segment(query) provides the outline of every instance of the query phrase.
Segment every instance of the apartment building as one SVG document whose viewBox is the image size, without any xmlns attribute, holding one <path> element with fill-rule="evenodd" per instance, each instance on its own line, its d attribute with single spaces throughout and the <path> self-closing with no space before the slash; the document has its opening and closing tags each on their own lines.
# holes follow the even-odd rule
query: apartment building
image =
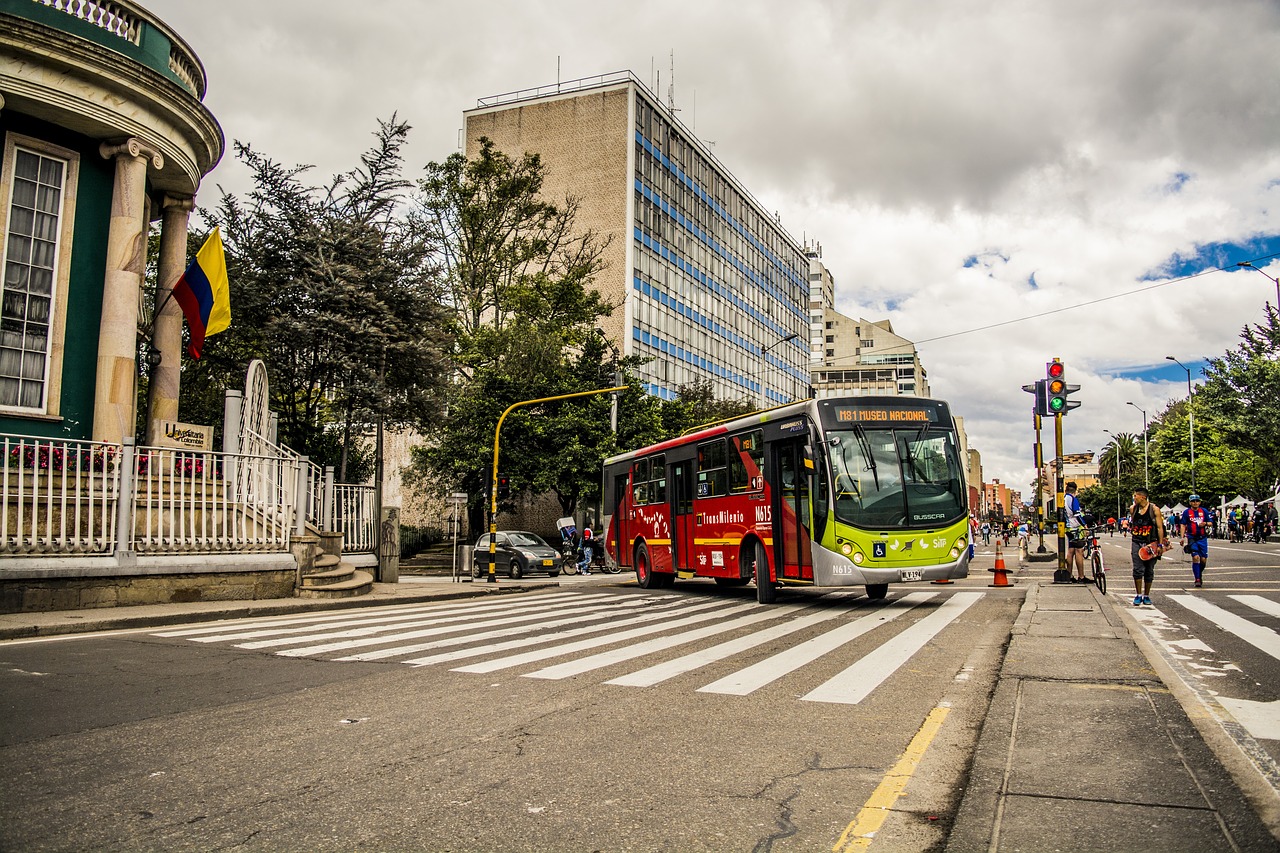
<svg viewBox="0 0 1280 853">
<path fill-rule="evenodd" d="M 812 372 L 812 385 L 816 397 L 882 394 L 897 394 L 929 397 L 930 393 L 926 372 L 913 343 L 895 333 L 890 320 L 872 321 L 850 318 L 832 309 L 825 309 L 823 322 L 821 366 L 815 365 Z"/>
<path fill-rule="evenodd" d="M 717 397 L 775 405 L 807 397 L 810 383 L 811 261 L 806 250 L 677 116 L 675 112 L 629 71 L 478 99 L 478 107 L 463 113 L 467 155 L 475 155 L 484 136 L 512 158 L 536 152 L 547 167 L 543 195 L 552 201 L 572 196 L 580 202 L 577 224 L 613 238 L 594 287 L 617 308 L 602 328 L 623 354 L 650 358 L 638 371 L 648 393 L 673 400 L 682 386 L 707 380 Z"/>
</svg>

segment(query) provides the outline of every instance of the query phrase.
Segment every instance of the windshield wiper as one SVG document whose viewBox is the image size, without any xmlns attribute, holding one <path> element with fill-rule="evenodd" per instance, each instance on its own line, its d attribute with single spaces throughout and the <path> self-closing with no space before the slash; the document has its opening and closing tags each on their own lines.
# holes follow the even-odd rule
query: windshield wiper
<svg viewBox="0 0 1280 853">
<path fill-rule="evenodd" d="M 869 441 L 866 436 L 864 427 L 860 424 L 854 426 L 854 433 L 863 452 L 867 464 L 864 470 L 869 470 L 873 475 L 873 479 L 875 483 L 877 491 L 880 489 L 877 466 L 872 451 Z"/>
</svg>

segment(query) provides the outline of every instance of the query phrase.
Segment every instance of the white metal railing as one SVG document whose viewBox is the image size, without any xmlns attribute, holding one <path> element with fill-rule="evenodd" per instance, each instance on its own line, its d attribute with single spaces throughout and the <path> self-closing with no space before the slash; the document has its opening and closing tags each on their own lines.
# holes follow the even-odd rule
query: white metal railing
<svg viewBox="0 0 1280 853">
<path fill-rule="evenodd" d="M 307 522 L 317 529 L 343 532 L 345 553 L 374 551 L 377 535 L 375 487 L 333 483 L 333 468 L 320 469 L 298 454 L 259 440 L 245 441 L 239 453 L 133 446 L 131 438 L 120 444 L 0 434 L 0 556 L 106 555 L 119 552 L 150 554 L 184 554 L 288 551 L 291 535 L 304 532 Z"/>
<path fill-rule="evenodd" d="M 365 552 L 374 550 L 377 537 L 377 520 L 375 516 L 375 490 L 373 486 L 342 484 L 335 484 L 334 489 L 334 530 L 341 531 L 344 535 L 343 552 Z"/>
<path fill-rule="evenodd" d="M 0 451 L 4 452 L 0 470 L 3 481 L 0 491 L 0 554 L 47 555 L 109 554 L 115 549 L 117 508 L 122 450 L 120 445 L 19 436 L 0 436 Z"/>
<path fill-rule="evenodd" d="M 294 524 L 294 507 L 288 504 L 264 505 L 262 495 L 284 495 L 280 482 L 296 481 L 297 462 L 276 457 L 163 448 L 138 448 L 133 493 L 134 508 L 130 530 L 131 549 L 145 554 L 176 553 L 275 552 L 287 551 Z"/>
</svg>

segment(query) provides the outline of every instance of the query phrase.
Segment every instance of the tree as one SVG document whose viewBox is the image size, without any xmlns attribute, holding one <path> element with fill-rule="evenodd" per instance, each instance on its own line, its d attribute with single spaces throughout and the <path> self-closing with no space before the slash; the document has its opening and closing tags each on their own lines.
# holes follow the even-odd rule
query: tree
<svg viewBox="0 0 1280 853">
<path fill-rule="evenodd" d="M 429 444 L 414 450 L 414 473 L 433 475 L 471 493 L 470 523 L 479 527 L 487 504 L 497 418 L 513 403 L 600 388 L 600 370 L 606 364 L 604 343 L 596 332 L 597 322 L 613 309 L 590 285 L 601 268 L 606 241 L 590 229 L 579 231 L 575 224 L 579 204 L 569 197 L 560 206 L 541 198 L 545 169 L 536 153 L 514 161 L 483 138 L 477 158 L 469 161 L 460 153 L 426 167 L 410 219 L 429 245 L 454 342 L 455 381 L 450 387 L 448 415 L 428 433 Z M 572 514 L 580 498 L 599 486 L 599 463 L 614 447 L 605 400 L 554 402 L 515 410 L 504 423 L 500 442 L 503 473 L 510 476 L 513 498 L 529 491 L 555 491 L 566 514 Z"/>
<path fill-rule="evenodd" d="M 1214 418 L 1223 439 L 1230 446 L 1251 451 L 1263 462 L 1262 480 L 1272 483 L 1280 476 L 1280 313 L 1268 304 L 1264 322 L 1245 327 L 1241 333 L 1242 343 L 1219 358 L 1210 359 L 1205 371 L 1207 380 L 1195 397 L 1204 404 L 1197 410 L 1197 422 L 1202 410 Z"/>
<path fill-rule="evenodd" d="M 1099 480 L 1104 483 L 1114 481 L 1118 476 L 1117 471 L 1134 471 L 1141 468 L 1142 458 L 1142 448 L 1140 438 L 1131 433 L 1115 433 L 1111 442 L 1104 447 L 1099 459 Z M 1119 469 L 1117 469 L 1117 456 L 1119 461 Z"/>
<path fill-rule="evenodd" d="M 349 477 L 355 436 L 380 419 L 391 427 L 433 423 L 442 405 L 447 369 L 444 353 L 450 348 L 428 242 L 399 211 L 408 183 L 402 176 L 401 149 L 411 128 L 394 117 L 379 123 L 375 144 L 361 157 L 361 165 L 318 188 L 302 183 L 309 166 L 284 167 L 245 144 L 236 143 L 236 153 L 253 171 L 254 189 L 245 201 L 225 193 L 209 221 L 224 228 L 234 321 L 211 348 L 208 370 L 242 375 L 249 358 L 263 358 L 272 379 L 273 409 L 279 413 L 281 439 L 321 464 L 338 464 L 342 479 Z M 183 381 L 184 397 L 192 383 Z"/>
</svg>

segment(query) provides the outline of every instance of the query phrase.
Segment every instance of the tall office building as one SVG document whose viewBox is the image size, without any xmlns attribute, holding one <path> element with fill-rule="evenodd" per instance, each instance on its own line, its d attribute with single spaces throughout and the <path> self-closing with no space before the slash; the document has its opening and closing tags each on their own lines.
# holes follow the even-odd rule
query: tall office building
<svg viewBox="0 0 1280 853">
<path fill-rule="evenodd" d="M 823 262 L 821 243 L 806 244 L 806 253 L 809 259 L 809 307 L 810 329 L 809 340 L 811 365 L 816 367 L 823 363 L 825 351 L 825 313 L 834 309 L 834 278 Z"/>
<path fill-rule="evenodd" d="M 537 152 L 547 169 L 542 195 L 555 202 L 570 194 L 580 202 L 576 224 L 613 238 L 594 286 L 617 307 L 603 328 L 624 354 L 651 358 L 638 372 L 649 393 L 673 400 L 681 386 L 709 380 L 716 397 L 774 405 L 809 396 L 810 262 L 805 250 L 673 112 L 629 71 L 480 99 L 477 108 L 464 112 L 467 154 L 474 157 L 484 136 L 511 157 Z"/>
</svg>

